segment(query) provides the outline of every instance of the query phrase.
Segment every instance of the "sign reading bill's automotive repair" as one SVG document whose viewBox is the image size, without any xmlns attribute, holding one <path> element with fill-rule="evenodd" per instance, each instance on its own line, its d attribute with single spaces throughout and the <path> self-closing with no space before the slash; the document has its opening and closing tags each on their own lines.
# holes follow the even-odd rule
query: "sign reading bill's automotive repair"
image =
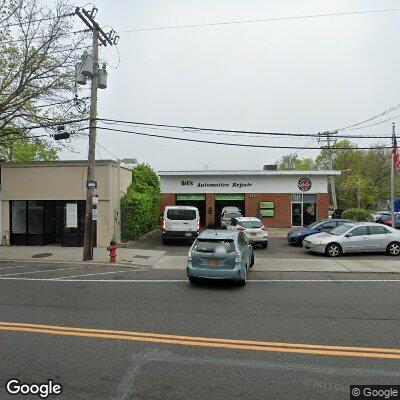
<svg viewBox="0 0 400 400">
<path fill-rule="evenodd" d="M 223 193 L 228 194 L 250 193 L 254 194 L 269 193 L 301 193 L 305 191 L 309 193 L 327 193 L 327 181 L 326 177 L 320 176 L 314 176 L 309 180 L 299 187 L 299 180 L 303 176 L 295 175 L 290 176 L 280 175 L 264 175 L 259 176 L 250 174 L 245 176 L 227 175 L 220 174 L 216 175 L 199 175 L 185 176 L 174 174 L 169 175 L 165 173 L 160 175 L 162 193 L 187 194 Z M 305 190 L 307 185 L 309 190 Z"/>
</svg>

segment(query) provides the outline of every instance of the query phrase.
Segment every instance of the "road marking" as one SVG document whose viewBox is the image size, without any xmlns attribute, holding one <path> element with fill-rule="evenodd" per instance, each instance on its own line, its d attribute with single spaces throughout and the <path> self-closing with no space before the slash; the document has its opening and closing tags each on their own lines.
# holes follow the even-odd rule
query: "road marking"
<svg viewBox="0 0 400 400">
<path fill-rule="evenodd" d="M 0 322 L 0 331 L 26 332 L 56 335 L 96 338 L 115 340 L 120 340 L 189 346 L 256 351 L 305 354 L 325 356 L 354 357 L 386 359 L 396 359 L 400 360 L 400 349 L 343 346 L 285 343 L 277 342 L 242 340 L 175 335 L 117 330 L 111 330 L 69 327 L 46 325 Z"/>
<path fill-rule="evenodd" d="M 64 280 L 64 278 L 71 278 L 80 277 L 97 275 L 108 274 L 122 273 L 131 272 L 135 272 L 145 270 L 148 268 L 141 268 L 143 269 L 127 270 L 123 270 L 107 272 L 94 273 L 88 274 L 77 275 L 73 276 L 69 276 L 53 278 L 49 279 L 50 280 Z M 102 280 L 105 281 L 109 281 L 107 280 Z M 76 280 L 71 280 L 74 281 Z"/>
<path fill-rule="evenodd" d="M 117 279 L 113 280 L 103 279 L 85 279 L 81 280 L 77 279 L 65 279 L 67 278 L 71 278 L 71 276 L 58 278 L 36 278 L 2 277 L 8 274 L 0 275 L 0 280 L 36 281 L 45 282 L 95 282 L 130 283 L 188 283 L 188 279 Z M 345 282 L 354 283 L 399 283 L 400 279 L 302 279 L 261 279 L 259 280 L 247 280 L 248 283 L 347 283 Z M 146 268 L 138 270 L 118 271 L 109 272 L 111 273 L 124 272 L 132 272 L 146 270 L 148 269 Z M 104 273 L 93 273 L 95 274 L 77 275 L 77 277 L 82 276 L 99 275 Z"/>
<path fill-rule="evenodd" d="M 68 268 L 56 269 L 44 270 L 34 271 L 24 272 L 5 274 L 0 274 L 0 277 L 5 276 L 21 275 L 28 274 L 32 274 L 48 272 L 59 271 L 68 270 L 81 269 L 85 267 L 75 267 L 73 268 Z"/>
<path fill-rule="evenodd" d="M 30 266 L 15 266 L 1 267 L 0 270 L 6 269 L 19 268 L 26 268 L 33 267 L 32 265 Z"/>
</svg>

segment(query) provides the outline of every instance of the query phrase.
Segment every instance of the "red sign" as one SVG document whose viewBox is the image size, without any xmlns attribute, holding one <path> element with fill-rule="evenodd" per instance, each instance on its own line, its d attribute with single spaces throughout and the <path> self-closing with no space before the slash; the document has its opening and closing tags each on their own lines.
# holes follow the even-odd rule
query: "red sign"
<svg viewBox="0 0 400 400">
<path fill-rule="evenodd" d="M 308 178 L 301 178 L 298 182 L 298 188 L 302 191 L 307 191 L 311 188 L 312 184 L 311 180 Z"/>
</svg>

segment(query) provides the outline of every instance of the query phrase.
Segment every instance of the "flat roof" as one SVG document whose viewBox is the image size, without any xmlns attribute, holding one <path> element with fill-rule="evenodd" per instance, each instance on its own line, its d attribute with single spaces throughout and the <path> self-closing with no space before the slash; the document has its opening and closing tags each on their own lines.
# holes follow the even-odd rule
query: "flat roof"
<svg viewBox="0 0 400 400">
<path fill-rule="evenodd" d="M 18 168 L 23 167 L 43 167 L 66 166 L 85 166 L 88 164 L 88 160 L 57 160 L 55 161 L 44 161 L 24 162 L 20 162 L 4 161 L 0 162 L 1 167 L 9 167 L 13 168 L 14 167 Z M 117 161 L 109 159 L 101 159 L 95 161 L 95 165 L 112 165 L 117 167 Z M 121 164 L 121 168 L 130 170 L 132 169 L 122 165 Z"/>
<path fill-rule="evenodd" d="M 297 176 L 301 175 L 308 176 L 324 176 L 341 175 L 341 171 L 337 170 L 330 171 L 330 170 L 261 170 L 182 170 L 180 171 L 158 171 L 159 176 L 181 176 L 185 175 L 198 176 L 216 176 L 221 175 L 244 176 L 252 175 L 253 176 Z"/>
</svg>

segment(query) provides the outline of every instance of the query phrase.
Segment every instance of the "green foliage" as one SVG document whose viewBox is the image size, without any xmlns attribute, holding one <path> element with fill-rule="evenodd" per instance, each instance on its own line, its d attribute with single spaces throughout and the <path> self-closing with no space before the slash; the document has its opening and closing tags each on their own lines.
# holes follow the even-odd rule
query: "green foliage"
<svg viewBox="0 0 400 400">
<path fill-rule="evenodd" d="M 358 208 L 350 208 L 342 213 L 342 218 L 346 219 L 350 219 L 354 221 L 361 221 L 359 222 L 367 221 L 371 221 L 371 213 L 368 211 L 364 209 Z"/>
<path fill-rule="evenodd" d="M 15 128 L 5 128 L 0 135 L 0 159 L 8 161 L 20 162 L 43 161 L 53 161 L 58 160 L 57 149 L 47 142 L 38 138 L 30 138 L 23 132 Z"/>
<path fill-rule="evenodd" d="M 132 174 L 132 182 L 128 189 L 126 194 L 121 198 L 121 236 L 123 241 L 131 241 L 152 230 L 157 227 L 159 223 L 160 207 L 160 200 L 161 196 L 160 183 L 158 176 L 152 168 L 145 164 L 140 164 L 133 169 Z"/>
<path fill-rule="evenodd" d="M 307 158 L 301 159 L 295 154 L 289 154 L 291 155 L 286 155 L 282 157 L 278 163 L 278 169 L 281 170 L 310 170 L 314 169 L 314 162 L 312 158 Z"/>
</svg>

